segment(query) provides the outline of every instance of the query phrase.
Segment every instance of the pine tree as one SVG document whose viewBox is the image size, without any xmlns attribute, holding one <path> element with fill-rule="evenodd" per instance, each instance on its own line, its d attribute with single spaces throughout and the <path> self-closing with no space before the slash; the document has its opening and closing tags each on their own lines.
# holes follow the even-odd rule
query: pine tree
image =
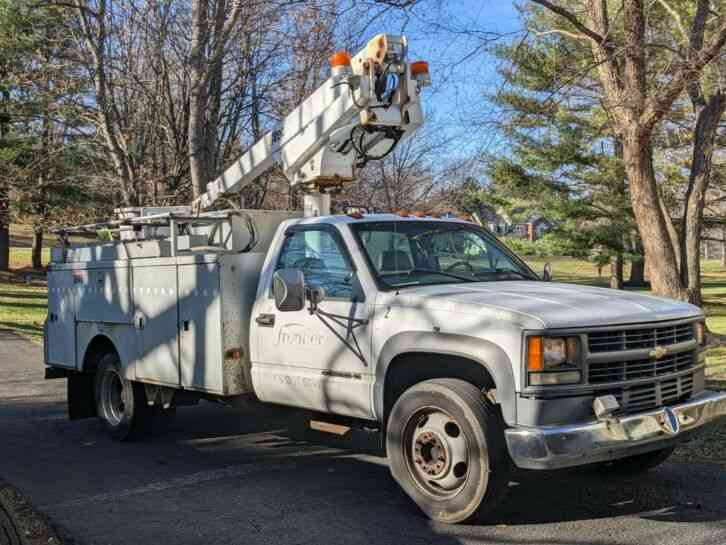
<svg viewBox="0 0 726 545">
<path fill-rule="evenodd" d="M 571 254 L 591 257 L 602 263 L 613 260 L 613 287 L 622 287 L 622 259 L 627 255 L 634 261 L 635 282 L 642 280 L 642 252 L 632 210 L 620 143 L 597 97 L 590 92 L 589 67 L 576 47 L 556 37 L 525 41 L 500 47 L 495 52 L 504 65 L 500 71 L 505 83 L 492 98 L 505 114 L 501 128 L 511 146 L 509 153 L 490 158 L 487 170 L 492 186 L 490 192 L 498 202 L 513 202 L 515 206 L 541 214 L 556 225 L 556 233 L 566 242 Z M 542 13 L 530 12 L 524 15 L 530 18 L 543 18 Z"/>
</svg>

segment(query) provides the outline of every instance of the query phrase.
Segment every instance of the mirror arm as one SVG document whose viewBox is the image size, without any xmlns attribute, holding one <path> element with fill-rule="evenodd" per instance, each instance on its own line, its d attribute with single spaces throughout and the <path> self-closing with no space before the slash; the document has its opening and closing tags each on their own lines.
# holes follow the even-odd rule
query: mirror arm
<svg viewBox="0 0 726 545">
<path fill-rule="evenodd" d="M 319 308 L 316 303 L 314 313 L 318 318 L 366 367 L 369 366 L 360 347 L 354 330 L 369 323 L 369 319 L 361 319 L 349 316 L 343 316 L 326 312 Z M 345 337 L 340 333 L 334 329 L 327 319 L 328 319 L 346 330 L 347 335 Z M 352 338 L 352 343 L 347 339 Z"/>
</svg>

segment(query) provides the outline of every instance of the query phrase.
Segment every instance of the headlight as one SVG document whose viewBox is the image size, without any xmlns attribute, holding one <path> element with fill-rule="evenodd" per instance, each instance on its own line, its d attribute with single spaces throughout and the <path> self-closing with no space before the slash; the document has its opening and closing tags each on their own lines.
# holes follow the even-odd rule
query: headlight
<svg viewBox="0 0 726 545">
<path fill-rule="evenodd" d="M 530 385 L 569 384 L 581 382 L 580 363 L 580 346 L 578 337 L 554 337 L 532 336 L 527 338 L 527 361 L 528 381 Z"/>
<path fill-rule="evenodd" d="M 695 323 L 695 336 L 698 346 L 706 346 L 707 342 L 706 327 L 704 321 L 700 321 Z"/>
</svg>

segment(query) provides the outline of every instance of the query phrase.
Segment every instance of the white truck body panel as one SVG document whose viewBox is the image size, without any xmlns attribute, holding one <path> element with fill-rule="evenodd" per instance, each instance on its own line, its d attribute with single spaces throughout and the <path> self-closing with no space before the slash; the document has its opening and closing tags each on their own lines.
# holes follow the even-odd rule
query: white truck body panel
<svg viewBox="0 0 726 545">
<path fill-rule="evenodd" d="M 180 236 L 180 254 L 174 257 L 169 256 L 170 240 L 128 241 L 65 249 L 65 262 L 53 262 L 49 274 L 49 317 L 46 334 L 47 362 L 55 366 L 81 370 L 89 343 L 99 335 L 109 338 L 118 349 L 126 378 L 156 385 L 186 389 L 218 395 L 235 395 L 251 393 L 249 335 L 249 323 L 264 255 L 281 220 L 297 216 L 297 212 L 249 212 L 255 216 L 260 251 L 191 252 L 185 249 L 184 237 Z M 244 246 L 250 238 L 238 217 L 220 229 L 219 235 L 231 248 Z M 206 241 L 209 227 L 205 226 L 185 238 Z M 60 250 L 54 253 L 57 260 L 64 258 Z"/>
</svg>

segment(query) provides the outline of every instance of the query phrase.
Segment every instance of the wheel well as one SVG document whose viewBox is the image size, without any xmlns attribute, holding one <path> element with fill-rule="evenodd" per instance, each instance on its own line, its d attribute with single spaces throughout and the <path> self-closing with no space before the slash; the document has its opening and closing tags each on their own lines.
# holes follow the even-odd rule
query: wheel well
<svg viewBox="0 0 726 545">
<path fill-rule="evenodd" d="M 483 390 L 488 390 L 496 386 L 492 377 L 483 365 L 471 359 L 453 355 L 420 352 L 401 354 L 395 357 L 390 363 L 386 373 L 384 395 L 384 407 L 386 418 L 397 399 L 410 387 L 422 381 L 437 378 L 457 378 L 473 384 Z"/>
<path fill-rule="evenodd" d="M 97 335 L 88 346 L 84 357 L 82 370 L 86 372 L 96 370 L 100 361 L 106 354 L 112 353 L 119 354 L 111 340 L 107 337 L 103 335 Z"/>
</svg>

